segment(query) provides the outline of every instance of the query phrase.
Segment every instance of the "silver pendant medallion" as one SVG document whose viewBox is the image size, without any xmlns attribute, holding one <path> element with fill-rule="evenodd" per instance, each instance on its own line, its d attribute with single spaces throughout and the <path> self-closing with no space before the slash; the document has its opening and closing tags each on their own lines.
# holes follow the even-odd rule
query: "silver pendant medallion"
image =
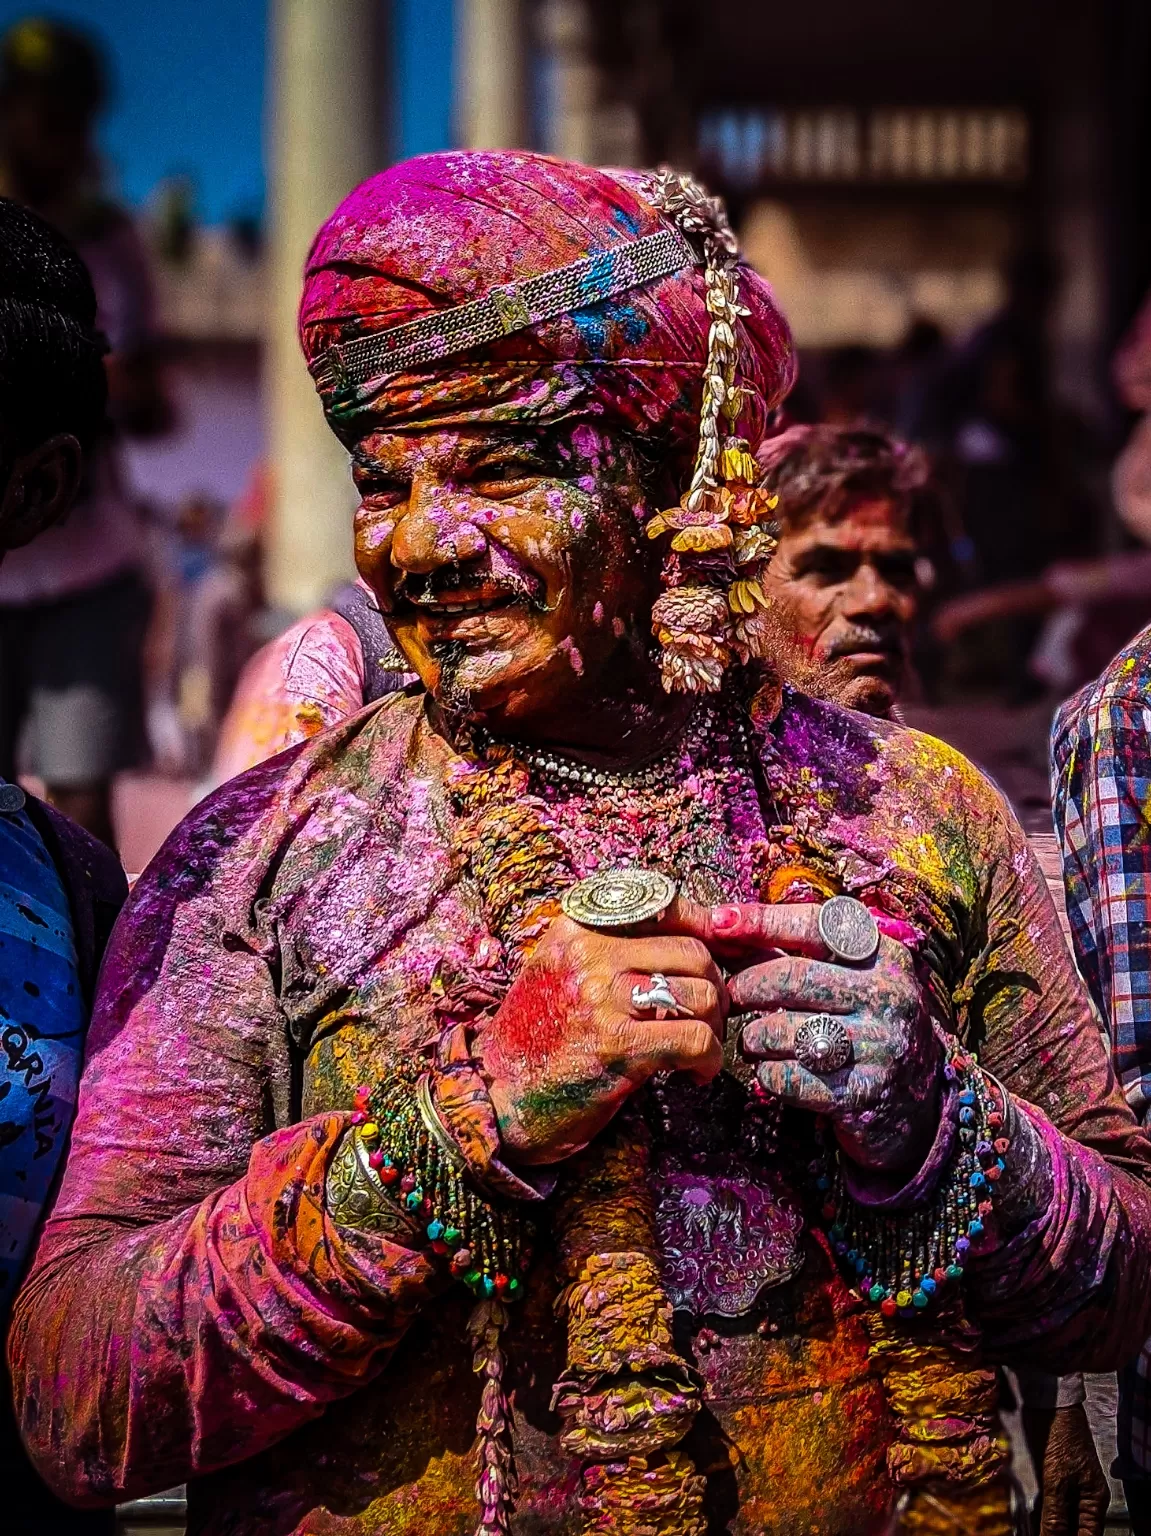
<svg viewBox="0 0 1151 1536">
<path fill-rule="evenodd" d="M 700 1316 L 740 1317 L 752 1309 L 764 1291 L 783 1284 L 797 1273 L 804 1261 L 800 1238 L 805 1224 L 797 1201 L 781 1176 L 768 1169 L 751 1169 L 734 1159 L 722 1174 L 664 1165 L 652 1172 L 657 1224 L 662 1250 L 662 1280 L 674 1310 Z"/>
</svg>

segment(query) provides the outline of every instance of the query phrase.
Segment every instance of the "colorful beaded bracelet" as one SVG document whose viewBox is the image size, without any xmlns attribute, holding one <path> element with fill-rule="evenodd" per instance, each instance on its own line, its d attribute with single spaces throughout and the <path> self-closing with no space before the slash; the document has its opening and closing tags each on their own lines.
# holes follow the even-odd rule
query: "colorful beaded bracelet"
<svg viewBox="0 0 1151 1536">
<path fill-rule="evenodd" d="M 369 1154 L 368 1163 L 383 1188 L 422 1228 L 432 1253 L 447 1259 L 452 1274 L 480 1296 L 515 1300 L 522 1292 L 523 1274 L 530 1256 L 531 1227 L 522 1215 L 481 1197 L 466 1180 L 466 1165 L 436 1115 L 428 1075 L 397 1074 L 376 1090 L 363 1086 L 356 1091 L 352 1121 Z"/>
<path fill-rule="evenodd" d="M 852 1201 L 845 1188 L 838 1153 L 823 1124 L 818 1131 L 825 1153 L 811 1165 L 832 1247 L 861 1298 L 879 1305 L 884 1314 L 914 1316 L 927 1310 L 938 1293 L 962 1280 L 972 1242 L 982 1237 L 993 1211 L 993 1193 L 1005 1170 L 1004 1158 L 1011 1144 L 1005 1131 L 1009 1100 L 998 1106 L 974 1057 L 952 1042 L 944 1068 L 944 1078 L 956 1087 L 958 1126 L 955 1151 L 931 1201 L 919 1209 L 890 1214 L 873 1211 Z"/>
</svg>

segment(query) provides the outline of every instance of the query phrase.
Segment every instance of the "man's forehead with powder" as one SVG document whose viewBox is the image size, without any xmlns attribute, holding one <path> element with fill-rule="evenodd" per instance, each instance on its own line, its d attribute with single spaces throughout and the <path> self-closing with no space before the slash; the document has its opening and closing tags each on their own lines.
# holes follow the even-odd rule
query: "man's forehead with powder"
<svg viewBox="0 0 1151 1536">
<path fill-rule="evenodd" d="M 351 450 L 352 466 L 368 474 L 392 466 L 409 468 L 417 464 L 449 468 L 458 474 L 466 474 L 472 466 L 491 463 L 531 465 L 537 473 L 549 469 L 565 477 L 582 468 L 621 459 L 625 443 L 610 440 L 580 424 L 554 425 L 549 423 L 496 421 L 453 426 L 418 423 L 404 429 L 371 429 L 363 433 Z"/>
</svg>

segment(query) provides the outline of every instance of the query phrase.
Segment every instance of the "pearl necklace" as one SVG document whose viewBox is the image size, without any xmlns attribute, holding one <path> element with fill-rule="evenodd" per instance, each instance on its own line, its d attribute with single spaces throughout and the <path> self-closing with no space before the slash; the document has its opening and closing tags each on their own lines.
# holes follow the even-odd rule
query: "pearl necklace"
<svg viewBox="0 0 1151 1536">
<path fill-rule="evenodd" d="M 583 787 L 628 790 L 656 788 L 665 785 L 675 777 L 678 764 L 685 751 L 690 751 L 703 739 L 714 718 L 714 707 L 708 703 L 696 709 L 681 729 L 673 743 L 648 762 L 632 768 L 611 770 L 594 768 L 578 760 L 551 750 L 519 742 L 507 742 L 514 752 L 543 780 Z"/>
</svg>

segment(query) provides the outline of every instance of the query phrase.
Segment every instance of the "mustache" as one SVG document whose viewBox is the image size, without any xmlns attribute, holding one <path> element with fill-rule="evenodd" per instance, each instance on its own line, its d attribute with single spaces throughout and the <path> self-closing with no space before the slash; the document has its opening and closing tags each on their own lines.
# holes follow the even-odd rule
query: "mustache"
<svg viewBox="0 0 1151 1536">
<path fill-rule="evenodd" d="M 434 602 L 449 598 L 455 592 L 481 586 L 494 595 L 521 600 L 539 611 L 545 611 L 545 584 L 540 578 L 524 570 L 505 556 L 500 560 L 447 567 L 431 573 L 404 572 L 396 582 L 394 590 L 397 598 L 417 605 L 421 602 Z"/>
<path fill-rule="evenodd" d="M 826 652 L 826 659 L 830 661 L 860 652 L 872 652 L 901 654 L 903 650 L 903 635 L 897 627 L 854 624 L 838 636 Z"/>
</svg>

